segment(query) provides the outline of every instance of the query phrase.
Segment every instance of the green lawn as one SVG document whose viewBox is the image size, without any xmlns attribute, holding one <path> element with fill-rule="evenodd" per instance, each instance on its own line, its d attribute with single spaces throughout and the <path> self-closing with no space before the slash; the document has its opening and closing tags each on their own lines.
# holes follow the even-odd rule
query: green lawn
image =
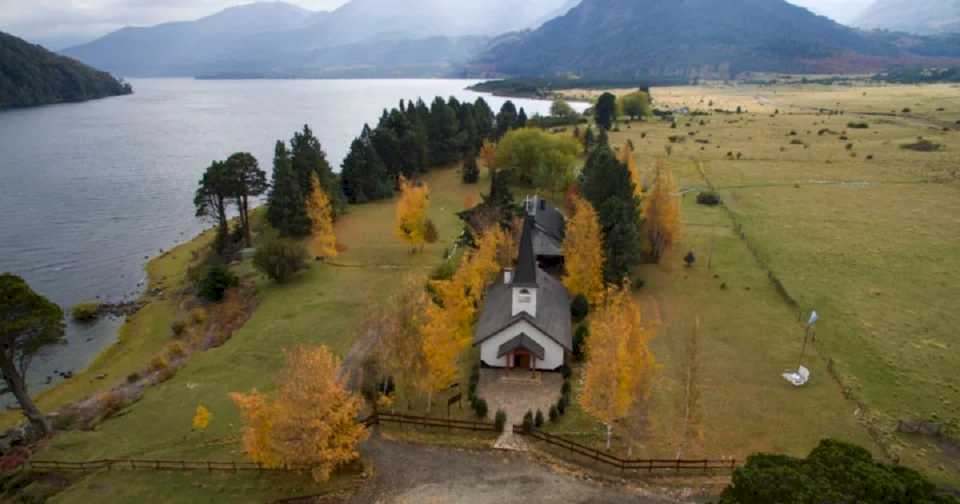
<svg viewBox="0 0 960 504">
<path fill-rule="evenodd" d="M 277 285 L 257 275 L 246 265 L 238 269 L 255 281 L 259 303 L 251 319 L 223 347 L 195 354 L 172 380 L 147 390 L 142 399 L 92 432 L 63 432 L 36 456 L 42 459 L 77 460 L 119 457 L 235 461 L 245 460 L 239 440 L 240 418 L 228 396 L 229 392 L 272 389 L 272 377 L 283 364 L 283 349 L 302 344 L 325 344 L 342 357 L 348 351 L 367 308 L 385 299 L 399 285 L 398 276 L 407 273 L 424 274 L 441 262 L 443 250 L 451 245 L 461 228 L 453 212 L 461 210 L 464 198 L 470 195 L 476 198 L 483 184 L 463 186 L 455 169 L 433 172 L 424 179 L 432 188 L 430 217 L 436 222 L 442 240 L 414 255 L 392 234 L 395 201 L 355 207 L 337 224 L 337 235 L 347 250 L 335 261 L 343 266 L 317 264 L 286 285 Z M 109 493 L 112 502 L 140 502 L 153 492 L 162 492 L 175 501 L 204 501 L 206 495 L 237 502 L 260 502 L 265 497 L 296 496 L 301 488 L 309 494 L 328 489 L 297 478 L 280 485 L 261 479 L 246 482 L 247 476 L 220 476 L 210 479 L 205 475 L 172 475 L 154 479 L 115 471 L 90 475 L 59 496 L 57 502 L 82 502 Z M 202 403 L 215 415 L 206 433 L 191 432 L 191 422 L 196 406 Z M 145 338 L 169 338 L 169 323 L 159 323 L 139 329 Z"/>
</svg>

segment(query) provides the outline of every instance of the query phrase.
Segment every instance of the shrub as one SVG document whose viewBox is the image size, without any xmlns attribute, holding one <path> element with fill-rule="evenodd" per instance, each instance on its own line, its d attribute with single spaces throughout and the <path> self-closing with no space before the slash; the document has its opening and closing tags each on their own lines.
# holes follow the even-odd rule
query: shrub
<svg viewBox="0 0 960 504">
<path fill-rule="evenodd" d="M 573 321 L 578 323 L 588 316 L 590 307 L 589 302 L 583 294 L 577 294 L 572 301 L 570 308 Z"/>
<path fill-rule="evenodd" d="M 231 274 L 228 268 L 223 265 L 214 265 L 207 269 L 206 273 L 198 285 L 198 293 L 202 298 L 212 302 L 219 302 L 223 300 L 228 289 L 238 284 L 239 280 L 235 275 Z"/>
<path fill-rule="evenodd" d="M 567 405 L 567 401 L 562 398 L 560 399 L 559 399 L 556 405 L 557 411 L 560 416 L 564 415 L 566 410 Z"/>
<path fill-rule="evenodd" d="M 171 323 L 171 330 L 173 334 L 176 338 L 183 336 L 187 326 L 186 322 L 182 320 L 177 320 Z"/>
<path fill-rule="evenodd" d="M 99 394 L 97 399 L 100 412 L 103 418 L 109 418 L 120 412 L 126 404 L 126 398 L 122 393 L 115 391 L 110 391 Z"/>
<path fill-rule="evenodd" d="M 561 397 L 569 402 L 572 395 L 572 388 L 571 384 L 569 380 L 564 380 L 561 390 Z"/>
<path fill-rule="evenodd" d="M 535 427 L 540 428 L 544 423 L 544 417 L 542 411 L 538 409 L 535 415 L 534 419 L 534 423 Z"/>
<path fill-rule="evenodd" d="M 276 282 L 283 283 L 287 282 L 298 272 L 308 267 L 308 256 L 305 245 L 301 242 L 276 236 L 266 238 L 257 248 L 253 261 L 255 268 Z"/>
<path fill-rule="evenodd" d="M 208 315 L 206 310 L 202 307 L 198 307 L 190 310 L 190 315 L 192 322 L 196 325 L 200 325 L 206 322 Z"/>
<path fill-rule="evenodd" d="M 692 267 L 696 261 L 696 257 L 693 251 L 691 251 L 684 257 L 684 261 L 687 267 Z"/>
<path fill-rule="evenodd" d="M 875 461 L 869 451 L 858 446 L 833 440 L 823 440 L 804 460 L 782 455 L 760 454 L 750 456 L 745 466 L 735 470 L 731 484 L 723 491 L 720 504 L 754 504 L 780 502 L 888 502 L 926 504 L 941 504 L 956 503 L 956 499 L 939 495 L 938 488 L 920 473 L 905 467 L 889 465 Z"/>
<path fill-rule="evenodd" d="M 551 405 L 551 406 L 548 412 L 549 420 L 552 422 L 556 422 L 559 417 L 559 413 L 557 408 L 556 405 Z"/>
<path fill-rule="evenodd" d="M 139 372 L 133 372 L 127 376 L 126 381 L 131 384 L 138 382 L 142 377 Z"/>
<path fill-rule="evenodd" d="M 916 143 L 906 144 L 899 145 L 901 149 L 917 151 L 922 152 L 934 152 L 939 150 L 942 148 L 942 144 L 937 144 L 925 139 L 919 139 Z"/>
<path fill-rule="evenodd" d="M 431 244 L 437 243 L 439 239 L 439 234 L 435 224 L 432 220 L 428 218 L 425 222 L 424 239 L 426 243 Z"/>
<path fill-rule="evenodd" d="M 166 350 L 168 356 L 170 360 L 182 358 L 187 354 L 187 350 L 185 345 L 178 341 L 173 341 L 168 344 Z"/>
<path fill-rule="evenodd" d="M 669 142 L 671 143 L 684 143 L 686 142 L 686 138 L 685 136 L 677 135 L 672 135 L 668 137 Z"/>
<path fill-rule="evenodd" d="M 532 411 L 528 410 L 525 414 L 523 418 L 523 424 L 522 422 L 523 431 L 527 433 L 532 433 L 534 430 L 534 416 Z"/>
<path fill-rule="evenodd" d="M 99 317 L 102 304 L 98 302 L 85 302 L 75 305 L 71 310 L 71 314 L 74 320 L 82 322 L 91 322 Z"/>
<path fill-rule="evenodd" d="M 589 335 L 589 329 L 587 325 L 582 325 L 577 328 L 573 338 L 573 351 L 574 357 L 578 360 L 582 360 L 584 356 L 585 341 Z"/>
<path fill-rule="evenodd" d="M 869 124 L 865 122 L 849 122 L 847 125 L 848 128 L 853 129 L 869 129 Z"/>
<path fill-rule="evenodd" d="M 721 204 L 722 200 L 720 196 L 716 192 L 712 191 L 705 191 L 700 193 L 699 193 L 696 200 L 698 204 L 708 206 L 717 206 Z"/>
<path fill-rule="evenodd" d="M 464 163 L 462 171 L 462 182 L 466 184 L 475 184 L 478 182 L 480 173 L 479 168 L 477 164 L 476 157 L 472 156 L 468 156 Z"/>
<path fill-rule="evenodd" d="M 800 139 L 792 139 L 790 142 L 791 145 L 805 145 L 804 141 Z"/>
<path fill-rule="evenodd" d="M 561 376 L 562 376 L 564 380 L 569 380 L 572 374 L 572 371 L 569 366 L 565 365 L 563 365 L 560 369 Z"/>
<path fill-rule="evenodd" d="M 163 354 L 154 356 L 151 360 L 148 368 L 150 372 L 156 373 L 166 369 L 169 367 L 169 362 L 167 358 Z"/>
<path fill-rule="evenodd" d="M 496 411 L 495 418 L 495 427 L 498 432 L 503 432 L 506 425 L 506 413 L 502 409 Z"/>
<path fill-rule="evenodd" d="M 486 401 L 481 398 L 477 398 L 473 404 L 474 410 L 477 416 L 482 419 L 487 417 L 488 411 L 488 405 Z"/>
</svg>

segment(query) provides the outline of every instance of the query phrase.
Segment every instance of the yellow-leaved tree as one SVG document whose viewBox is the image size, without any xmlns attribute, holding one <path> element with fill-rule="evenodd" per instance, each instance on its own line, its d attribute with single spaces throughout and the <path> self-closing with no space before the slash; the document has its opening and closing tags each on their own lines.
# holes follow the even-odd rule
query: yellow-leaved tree
<svg viewBox="0 0 960 504">
<path fill-rule="evenodd" d="M 605 260 L 603 250 L 603 237 L 597 213 L 589 202 L 578 196 L 573 196 L 574 213 L 567 225 L 563 249 L 566 260 L 563 282 L 568 291 L 574 295 L 582 294 L 593 307 L 602 301 L 605 291 L 603 276 L 603 268 Z"/>
<path fill-rule="evenodd" d="M 433 393 L 447 388 L 457 377 L 459 360 L 472 342 L 472 332 L 487 285 L 495 279 L 501 268 L 498 260 L 501 242 L 506 239 L 504 231 L 494 224 L 481 235 L 476 251 L 466 253 L 459 267 L 450 280 L 440 280 L 432 283 L 438 302 L 430 302 L 427 307 L 425 321 L 422 327 L 422 349 L 426 368 L 425 387 L 428 393 L 428 409 L 432 404 Z"/>
<path fill-rule="evenodd" d="M 479 157 L 483 160 L 484 165 L 490 170 L 495 169 L 495 161 L 497 154 L 497 144 L 485 139 L 479 153 Z"/>
<path fill-rule="evenodd" d="M 370 312 L 361 329 L 366 334 L 373 334 L 376 340 L 373 348 L 374 356 L 381 372 L 383 382 L 377 384 L 381 392 L 387 388 L 387 377 L 392 377 L 397 389 L 403 391 L 408 401 L 417 393 L 426 393 L 424 378 L 426 367 L 423 351 L 421 328 L 424 324 L 429 301 L 424 286 L 424 278 L 412 277 L 405 281 L 403 286 L 385 303 Z"/>
<path fill-rule="evenodd" d="M 329 198 L 319 181 L 318 177 L 314 172 L 311 176 L 311 194 L 306 203 L 306 211 L 312 223 L 311 245 L 314 252 L 317 256 L 325 258 L 332 258 L 338 255 L 336 238 L 333 225 L 333 209 Z"/>
<path fill-rule="evenodd" d="M 335 469 L 358 458 L 357 444 L 369 437 L 367 429 L 356 420 L 362 404 L 361 398 L 348 390 L 343 380 L 339 378 L 340 362 L 325 346 L 300 347 L 285 353 L 285 366 L 277 378 L 278 389 L 272 400 L 254 390 L 251 394 L 231 393 L 231 398 L 240 409 L 244 421 L 243 444 L 248 455 L 268 468 L 290 467 L 310 473 L 315 481 L 326 481 Z"/>
<path fill-rule="evenodd" d="M 415 250 L 421 249 L 427 240 L 428 224 L 427 212 L 429 207 L 429 188 L 424 184 L 417 184 L 401 176 L 400 181 L 401 196 L 396 209 L 396 219 L 395 232 L 397 237 L 408 243 Z"/>
<path fill-rule="evenodd" d="M 202 404 L 198 404 L 192 423 L 193 430 L 203 431 L 207 429 L 212 418 L 212 413 Z"/>
<path fill-rule="evenodd" d="M 662 160 L 658 160 L 656 176 L 649 194 L 646 198 L 644 215 L 646 219 L 644 224 L 650 244 L 650 254 L 655 262 L 659 262 L 663 256 L 680 238 L 682 227 L 680 209 L 681 202 L 676 183 L 671 171 L 665 165 Z"/>
<path fill-rule="evenodd" d="M 629 282 L 619 286 L 611 286 L 607 290 L 604 302 L 594 310 L 590 317 L 590 333 L 586 340 L 586 361 L 583 374 L 583 383 L 579 396 L 579 401 L 585 412 L 602 422 L 607 428 L 606 447 L 610 448 L 614 423 L 627 415 L 636 400 L 648 398 L 659 367 L 649 347 L 649 343 L 655 335 L 654 329 L 644 324 L 641 310 L 632 297 Z"/>
</svg>

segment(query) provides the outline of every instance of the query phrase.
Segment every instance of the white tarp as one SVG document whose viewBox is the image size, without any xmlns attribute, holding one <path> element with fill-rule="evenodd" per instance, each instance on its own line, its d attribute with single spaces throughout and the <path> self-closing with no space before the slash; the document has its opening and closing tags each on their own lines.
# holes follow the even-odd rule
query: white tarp
<svg viewBox="0 0 960 504">
<path fill-rule="evenodd" d="M 800 366 L 798 372 L 790 372 L 782 374 L 783 378 L 795 386 L 800 387 L 804 385 L 808 382 L 810 377 L 810 373 L 808 369 L 804 366 Z"/>
</svg>

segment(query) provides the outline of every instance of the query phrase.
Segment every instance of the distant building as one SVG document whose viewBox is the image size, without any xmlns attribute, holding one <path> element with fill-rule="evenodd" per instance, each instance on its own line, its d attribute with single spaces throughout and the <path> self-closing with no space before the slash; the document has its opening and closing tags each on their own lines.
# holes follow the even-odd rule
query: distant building
<svg viewBox="0 0 960 504">
<path fill-rule="evenodd" d="M 526 216 L 533 217 L 535 226 L 533 236 L 533 249 L 535 258 L 540 266 L 549 270 L 562 267 L 564 261 L 563 252 L 563 243 L 565 235 L 565 220 L 562 214 L 553 206 L 538 196 L 527 196 L 524 201 L 524 212 Z"/>
<path fill-rule="evenodd" d="M 518 263 L 515 270 L 505 270 L 498 281 L 489 287 L 475 333 L 474 346 L 479 346 L 483 365 L 496 368 L 542 370 L 556 370 L 563 366 L 572 350 L 572 330 L 569 295 L 562 283 L 539 267 L 535 250 L 536 238 L 546 239 L 552 237 L 537 225 L 536 214 L 549 215 L 547 204 L 540 205 L 541 199 L 528 199 L 524 206 L 527 211 L 520 243 Z M 548 240 L 540 244 L 546 246 L 552 243 Z M 540 251 L 556 252 L 552 249 Z"/>
</svg>

